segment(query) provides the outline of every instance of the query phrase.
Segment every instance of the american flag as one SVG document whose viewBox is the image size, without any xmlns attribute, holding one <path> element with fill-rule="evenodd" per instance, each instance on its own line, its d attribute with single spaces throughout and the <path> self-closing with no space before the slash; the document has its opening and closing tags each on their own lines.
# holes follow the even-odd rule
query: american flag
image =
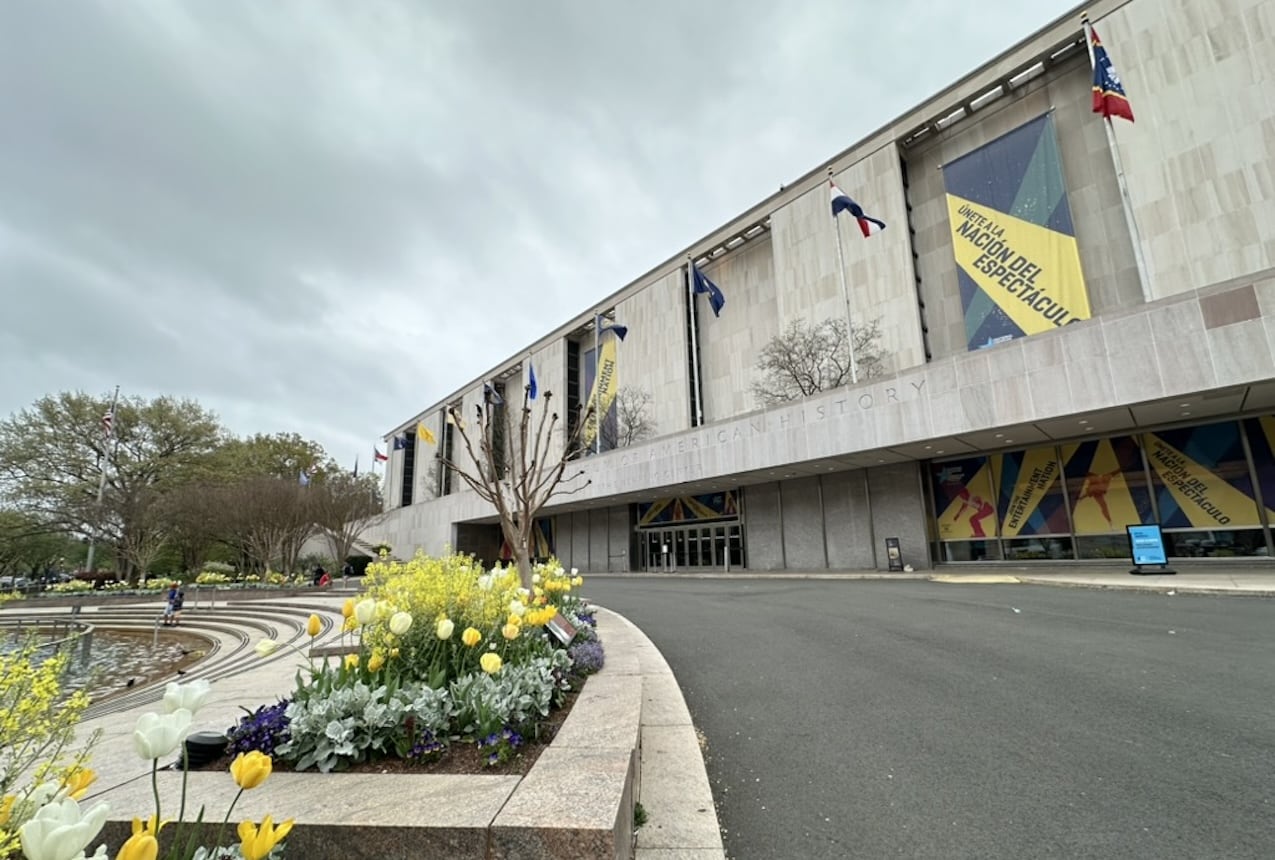
<svg viewBox="0 0 1275 860">
<path fill-rule="evenodd" d="M 111 438 L 113 435 L 113 425 L 114 415 L 112 410 L 104 414 L 101 420 L 103 438 Z"/>
</svg>

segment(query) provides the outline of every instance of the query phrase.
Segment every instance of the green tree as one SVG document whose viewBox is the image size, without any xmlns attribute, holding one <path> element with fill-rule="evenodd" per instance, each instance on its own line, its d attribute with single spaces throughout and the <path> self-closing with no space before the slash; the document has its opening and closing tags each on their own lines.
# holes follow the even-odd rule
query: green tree
<svg viewBox="0 0 1275 860">
<path fill-rule="evenodd" d="M 11 509 L 0 509 L 0 575 L 17 575 L 38 576 L 49 568 L 59 565 L 62 559 L 75 553 L 74 542 L 63 532 L 49 526 L 31 514 Z"/>
<path fill-rule="evenodd" d="M 139 397 L 121 399 L 116 405 L 112 437 L 103 433 L 102 418 L 110 409 L 110 400 L 74 391 L 47 396 L 0 423 L 0 488 L 24 510 L 69 533 L 94 535 L 115 550 L 124 572 L 137 569 L 125 547 L 152 547 L 162 525 L 151 509 L 167 492 L 207 475 L 223 432 L 214 415 L 194 401 L 163 396 L 149 400 Z M 99 478 L 104 469 L 107 478 L 103 505 L 96 504 Z"/>
</svg>

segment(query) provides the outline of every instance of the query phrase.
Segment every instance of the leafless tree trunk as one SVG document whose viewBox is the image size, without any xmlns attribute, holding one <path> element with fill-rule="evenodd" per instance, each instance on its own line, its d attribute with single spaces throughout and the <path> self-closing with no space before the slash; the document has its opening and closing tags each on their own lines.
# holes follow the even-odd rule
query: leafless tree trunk
<svg viewBox="0 0 1275 860">
<path fill-rule="evenodd" d="M 830 318 L 815 325 L 800 319 L 793 320 L 783 331 L 764 346 L 759 354 L 756 367 L 759 377 L 752 385 L 752 391 L 761 406 L 772 406 L 849 384 L 851 377 L 849 341 L 845 319 Z M 880 342 L 881 337 L 880 320 L 876 318 L 853 329 L 854 349 L 858 380 L 863 381 L 881 376 L 884 371 L 884 355 Z"/>
<path fill-rule="evenodd" d="M 568 489 L 562 484 L 576 481 L 584 473 L 582 468 L 569 476 L 565 474 L 570 452 L 576 449 L 580 435 L 592 414 L 592 408 L 586 411 L 556 457 L 551 455 L 559 415 L 551 410 L 552 393 L 545 390 L 538 420 L 534 420 L 528 388 L 524 388 L 522 411 L 516 435 L 516 450 L 507 451 L 499 446 L 499 440 L 511 438 L 506 428 L 497 427 L 497 421 L 506 420 L 507 410 L 481 406 L 477 408 L 477 422 L 468 429 L 455 407 L 449 411 L 472 465 L 463 465 L 439 456 L 445 467 L 449 468 L 483 499 L 496 507 L 503 535 L 511 548 L 524 587 L 531 589 L 534 526 L 537 513 L 555 496 L 576 493 L 588 486 L 588 481 Z M 502 462 L 506 465 L 503 478 L 497 466 Z"/>
</svg>

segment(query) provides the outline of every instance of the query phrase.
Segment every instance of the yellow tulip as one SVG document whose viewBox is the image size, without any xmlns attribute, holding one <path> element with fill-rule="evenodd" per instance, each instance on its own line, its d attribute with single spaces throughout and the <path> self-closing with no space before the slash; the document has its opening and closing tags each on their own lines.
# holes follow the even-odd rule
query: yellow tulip
<svg viewBox="0 0 1275 860">
<path fill-rule="evenodd" d="M 505 625 L 502 629 L 502 636 L 507 640 L 512 640 L 517 639 L 521 631 L 520 625 L 511 623 Z"/>
<path fill-rule="evenodd" d="M 241 850 L 246 860 L 264 860 L 278 843 L 288 835 L 293 825 L 293 819 L 288 819 L 275 828 L 271 816 L 266 816 L 259 828 L 251 821 L 244 821 L 239 824 L 238 831 L 241 841 Z"/>
<path fill-rule="evenodd" d="M 316 614 L 311 614 L 307 623 L 307 632 L 310 637 L 317 637 L 321 630 L 321 618 Z"/>
<path fill-rule="evenodd" d="M 462 641 L 466 646 L 473 647 L 480 643 L 482 639 L 481 633 L 476 629 L 472 627 L 468 627 L 462 634 Z"/>
<path fill-rule="evenodd" d="M 342 616 L 347 619 L 353 617 L 355 609 L 355 600 L 352 598 L 346 598 L 342 607 Z"/>
<path fill-rule="evenodd" d="M 368 662 L 367 667 L 369 671 L 374 673 L 379 671 L 383 666 L 385 661 L 383 655 L 378 651 L 373 653 Z"/>
<path fill-rule="evenodd" d="M 125 841 L 116 857 L 116 860 L 157 860 L 159 848 L 156 838 L 148 831 L 135 832 L 129 839 Z"/>
<path fill-rule="evenodd" d="M 77 800 L 81 799 L 89 787 L 97 777 L 92 769 L 78 768 L 63 779 L 63 785 L 66 790 L 67 796 Z"/>
<path fill-rule="evenodd" d="M 0 801 L 0 829 L 5 828 L 9 822 L 12 813 L 12 809 L 16 799 L 15 795 L 6 795 Z"/>
<path fill-rule="evenodd" d="M 397 658 L 400 654 L 400 648 L 391 648 L 389 654 L 390 658 Z"/>
<path fill-rule="evenodd" d="M 270 756 L 257 750 L 239 754 L 230 765 L 230 771 L 236 783 L 241 789 L 248 790 L 258 787 L 269 777 L 272 771 L 272 760 Z"/>
<path fill-rule="evenodd" d="M 346 668 L 358 668 L 360 660 L 358 654 L 350 654 L 345 657 L 344 663 Z"/>
<path fill-rule="evenodd" d="M 148 833 L 156 837 L 162 828 L 171 822 L 171 818 L 160 821 L 156 815 L 151 815 L 148 819 L 144 820 L 136 817 L 132 818 L 132 834 L 135 835 L 143 833 Z"/>
<path fill-rule="evenodd" d="M 493 652 L 486 652 L 480 659 L 480 665 L 484 672 L 491 674 L 498 672 L 502 666 L 502 661 L 500 656 Z"/>
</svg>

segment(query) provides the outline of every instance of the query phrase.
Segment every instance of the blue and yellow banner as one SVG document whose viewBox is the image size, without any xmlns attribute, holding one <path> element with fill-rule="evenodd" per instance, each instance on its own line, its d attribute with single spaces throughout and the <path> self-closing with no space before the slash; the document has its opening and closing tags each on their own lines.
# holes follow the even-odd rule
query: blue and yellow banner
<svg viewBox="0 0 1275 860">
<path fill-rule="evenodd" d="M 604 422 L 614 422 L 613 407 L 619 384 L 617 364 L 617 338 L 613 336 L 604 339 L 599 349 L 600 361 L 593 361 L 594 351 L 590 350 L 586 356 L 586 377 L 589 381 L 589 398 L 583 405 L 585 409 L 595 406 L 595 411 L 591 413 L 583 428 L 582 439 L 583 446 L 589 450 L 593 450 L 599 427 L 598 417 L 602 417 Z M 604 434 L 602 449 L 606 450 L 612 447 Z"/>
<path fill-rule="evenodd" d="M 1048 113 L 942 167 L 969 349 L 981 349 L 1009 339 L 1045 332 L 1091 316 L 1062 173 L 1052 113 Z"/>
<path fill-rule="evenodd" d="M 1008 538 L 1047 535 L 1066 534 L 1070 531 L 1060 478 L 1062 470 L 1053 446 L 995 455 L 991 458 L 999 482 L 999 515 L 1001 523 L 1001 536 Z"/>
<path fill-rule="evenodd" d="M 1142 464 L 1141 449 L 1135 437 L 1119 436 L 1066 445 L 1062 447 L 1065 476 L 1071 497 L 1073 528 L 1077 535 L 1123 534 L 1126 526 L 1154 522 L 1151 498 Z"/>
<path fill-rule="evenodd" d="M 1227 529 L 1261 524 L 1252 481 L 1237 421 L 1161 431 L 1143 435 L 1147 458 L 1151 468 L 1162 527 L 1167 528 Z M 1267 520 L 1275 520 L 1275 513 L 1269 509 L 1270 499 L 1264 499 L 1268 506 Z"/>
<path fill-rule="evenodd" d="M 938 536 L 940 540 L 963 540 L 995 538 L 998 533 L 998 524 L 991 464 L 988 457 L 973 457 L 965 459 L 932 464 L 931 474 L 936 506 Z"/>
</svg>

